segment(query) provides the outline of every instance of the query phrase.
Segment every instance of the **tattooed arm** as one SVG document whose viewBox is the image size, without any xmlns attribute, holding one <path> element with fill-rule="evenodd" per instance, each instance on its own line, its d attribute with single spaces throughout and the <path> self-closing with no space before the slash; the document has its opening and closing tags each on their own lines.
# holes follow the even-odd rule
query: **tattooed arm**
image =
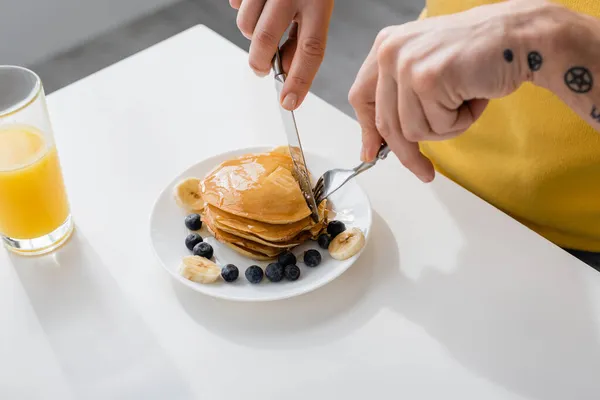
<svg viewBox="0 0 600 400">
<path fill-rule="evenodd" d="M 600 21 L 577 13 L 544 0 L 515 0 L 475 8 L 463 13 L 417 21 L 400 26 L 388 27 L 380 33 L 351 90 L 349 99 L 355 110 L 363 131 L 363 160 L 370 160 L 375 157 L 382 141 L 386 142 L 404 165 L 425 182 L 432 180 L 434 175 L 433 165 L 419 151 L 418 142 L 449 139 L 461 134 L 477 120 L 491 99 L 503 97 L 513 92 L 528 81 L 551 90 L 590 123 L 596 124 L 600 130 L 600 61 Z M 596 75 L 598 80 L 596 89 L 594 80 Z"/>
<path fill-rule="evenodd" d="M 532 73 L 531 79 L 534 83 L 551 91 L 557 95 L 576 112 L 593 126 L 600 130 L 600 20 L 556 6 L 550 6 L 537 22 L 538 33 L 531 31 L 523 35 L 522 54 L 528 54 L 531 60 L 531 51 L 535 49 L 542 54 L 539 59 L 543 60 L 538 71 Z"/>
</svg>

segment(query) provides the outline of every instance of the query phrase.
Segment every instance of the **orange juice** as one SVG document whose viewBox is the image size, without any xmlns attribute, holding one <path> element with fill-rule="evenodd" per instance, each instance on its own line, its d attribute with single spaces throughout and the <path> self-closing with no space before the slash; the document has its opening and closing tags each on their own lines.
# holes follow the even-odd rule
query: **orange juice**
<svg viewBox="0 0 600 400">
<path fill-rule="evenodd" d="M 19 125 L 17 126 L 0 127 L 0 233 L 14 239 L 33 239 L 49 234 L 61 226 L 67 219 L 70 212 L 55 144 L 46 143 L 42 133 L 33 127 Z"/>
</svg>

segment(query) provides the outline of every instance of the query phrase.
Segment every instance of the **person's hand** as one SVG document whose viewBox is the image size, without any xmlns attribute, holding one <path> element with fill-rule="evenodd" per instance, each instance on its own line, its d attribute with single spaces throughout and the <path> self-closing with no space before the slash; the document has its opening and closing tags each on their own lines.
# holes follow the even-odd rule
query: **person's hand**
<svg viewBox="0 0 600 400">
<path fill-rule="evenodd" d="M 269 74 L 273 57 L 280 42 L 285 33 L 291 25 L 288 39 L 281 48 L 281 54 L 284 68 L 288 76 L 282 92 L 281 100 L 283 107 L 289 110 L 296 109 L 302 102 L 307 94 L 321 64 L 324 57 L 329 23 L 335 0 L 230 0 L 231 7 L 238 9 L 237 24 L 242 33 L 251 40 L 249 64 L 258 76 L 265 76 Z"/>
<path fill-rule="evenodd" d="M 536 49 L 529 46 L 528 38 L 535 35 L 536 27 L 532 27 L 532 14 L 547 12 L 552 6 L 543 1 L 521 0 L 479 7 L 464 13 L 412 22 L 401 26 L 390 27 L 381 31 L 350 92 L 349 100 L 355 110 L 363 132 L 363 148 L 361 156 L 364 162 L 374 159 L 381 144 L 385 141 L 403 164 L 425 183 L 431 181 L 435 175 L 433 165 L 419 150 L 419 142 L 445 140 L 463 133 L 478 119 L 491 99 L 505 96 L 516 90 L 524 81 L 532 79 L 533 75 L 541 66 L 542 57 L 539 65 L 529 64 L 535 60 Z"/>
</svg>

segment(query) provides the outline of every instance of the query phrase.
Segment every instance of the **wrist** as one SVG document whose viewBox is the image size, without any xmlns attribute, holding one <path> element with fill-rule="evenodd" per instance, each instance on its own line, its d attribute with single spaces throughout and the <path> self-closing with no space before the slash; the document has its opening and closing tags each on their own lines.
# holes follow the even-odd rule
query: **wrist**
<svg viewBox="0 0 600 400">
<path fill-rule="evenodd" d="M 528 24 L 523 24 L 522 28 L 515 30 L 516 39 L 519 43 L 519 50 L 522 55 L 521 82 L 530 81 L 536 85 L 550 90 L 556 93 L 562 91 L 565 87 L 564 79 L 566 71 L 575 66 L 583 66 L 594 67 L 600 52 L 592 49 L 600 49 L 600 23 L 594 18 L 574 12 L 564 7 L 550 3 L 542 5 L 532 16 Z"/>
<path fill-rule="evenodd" d="M 512 10 L 506 17 L 507 21 L 505 28 L 508 43 L 515 51 L 516 67 L 515 71 L 518 76 L 514 79 L 520 84 L 528 81 L 540 86 L 544 86 L 547 76 L 552 74 L 547 70 L 552 69 L 553 59 L 558 47 L 562 47 L 561 33 L 565 30 L 564 18 L 560 15 L 568 10 L 549 2 L 538 2 L 533 6 Z"/>
</svg>

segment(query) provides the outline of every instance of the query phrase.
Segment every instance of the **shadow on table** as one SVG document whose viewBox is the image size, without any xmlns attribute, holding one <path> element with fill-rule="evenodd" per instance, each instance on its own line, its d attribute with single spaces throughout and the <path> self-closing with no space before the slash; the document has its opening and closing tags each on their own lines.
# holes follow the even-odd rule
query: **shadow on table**
<svg viewBox="0 0 600 400">
<path fill-rule="evenodd" d="M 95 251 L 80 232 L 76 231 L 69 242 L 53 254 L 41 257 L 25 258 L 11 254 L 10 259 L 58 361 L 76 398 L 97 399 L 129 399 L 133 398 L 156 399 L 193 399 L 185 379 L 181 377 L 140 317 L 129 306 L 119 287 Z"/>
<path fill-rule="evenodd" d="M 512 237 L 508 246 L 503 246 L 503 225 L 510 225 L 510 232 L 514 232 L 513 222 L 499 213 L 492 215 L 493 223 L 468 217 L 471 212 L 481 214 L 475 208 L 486 205 L 476 200 L 466 206 L 462 189 L 441 178 L 432 187 L 463 232 L 465 243 L 456 260 L 449 260 L 455 269 L 446 273 L 433 265 L 415 266 L 422 270 L 417 279 L 410 279 L 403 274 L 399 259 L 398 245 L 391 230 L 381 216 L 374 212 L 372 240 L 359 261 L 336 281 L 312 293 L 287 301 L 263 304 L 241 304 L 214 300 L 174 283 L 174 288 L 185 310 L 199 324 L 223 338 L 251 347 L 297 349 L 325 345 L 339 340 L 365 325 L 383 309 L 391 310 L 421 327 L 436 340 L 465 368 L 513 393 L 540 400 L 595 399 L 600 391 L 600 345 L 595 318 L 580 269 L 557 268 L 557 257 L 562 257 L 565 263 L 573 263 L 572 257 L 564 252 L 549 251 L 531 256 L 526 244 L 532 241 Z M 499 227 L 498 233 L 491 231 L 490 226 Z M 524 230 L 520 234 L 530 239 L 529 233 Z M 395 352 L 391 343 L 387 352 Z"/>
<path fill-rule="evenodd" d="M 378 254 L 385 254 L 390 266 L 399 265 L 399 256 L 393 235 L 386 223 L 378 214 L 374 212 L 371 238 L 376 238 L 370 242 L 358 261 L 345 273 L 333 282 L 317 290 L 299 297 L 271 303 L 236 303 L 210 298 L 177 283 L 172 285 L 184 309 L 199 324 L 221 337 L 236 343 L 253 347 L 294 349 L 324 345 L 341 339 L 363 325 L 381 308 L 380 299 L 366 296 L 380 280 L 373 275 L 382 273 L 375 267 Z M 387 276 L 386 281 L 399 279 L 398 270 L 396 276 Z"/>
<path fill-rule="evenodd" d="M 388 298 L 396 311 L 422 327 L 446 347 L 456 360 L 470 370 L 512 392 L 534 399 L 546 400 L 581 399 L 598 399 L 600 392 L 600 349 L 597 313 L 586 294 L 585 271 L 577 268 L 589 268 L 583 265 L 571 269 L 555 267 L 561 260 L 574 265 L 572 256 L 551 250 L 531 257 L 527 245 L 531 240 L 521 240 L 517 237 L 511 237 L 510 246 L 503 246 L 503 231 L 492 232 L 488 226 L 512 225 L 513 221 L 500 214 L 493 216 L 493 223 L 468 217 L 470 212 L 478 211 L 463 203 L 465 198 L 461 188 L 441 178 L 432 187 L 466 237 L 463 252 L 457 257 L 455 270 L 448 273 L 442 272 L 433 267 L 426 267 L 416 282 L 404 280 L 396 296 Z M 521 235 L 526 238 L 529 232 L 522 230 Z"/>
</svg>

